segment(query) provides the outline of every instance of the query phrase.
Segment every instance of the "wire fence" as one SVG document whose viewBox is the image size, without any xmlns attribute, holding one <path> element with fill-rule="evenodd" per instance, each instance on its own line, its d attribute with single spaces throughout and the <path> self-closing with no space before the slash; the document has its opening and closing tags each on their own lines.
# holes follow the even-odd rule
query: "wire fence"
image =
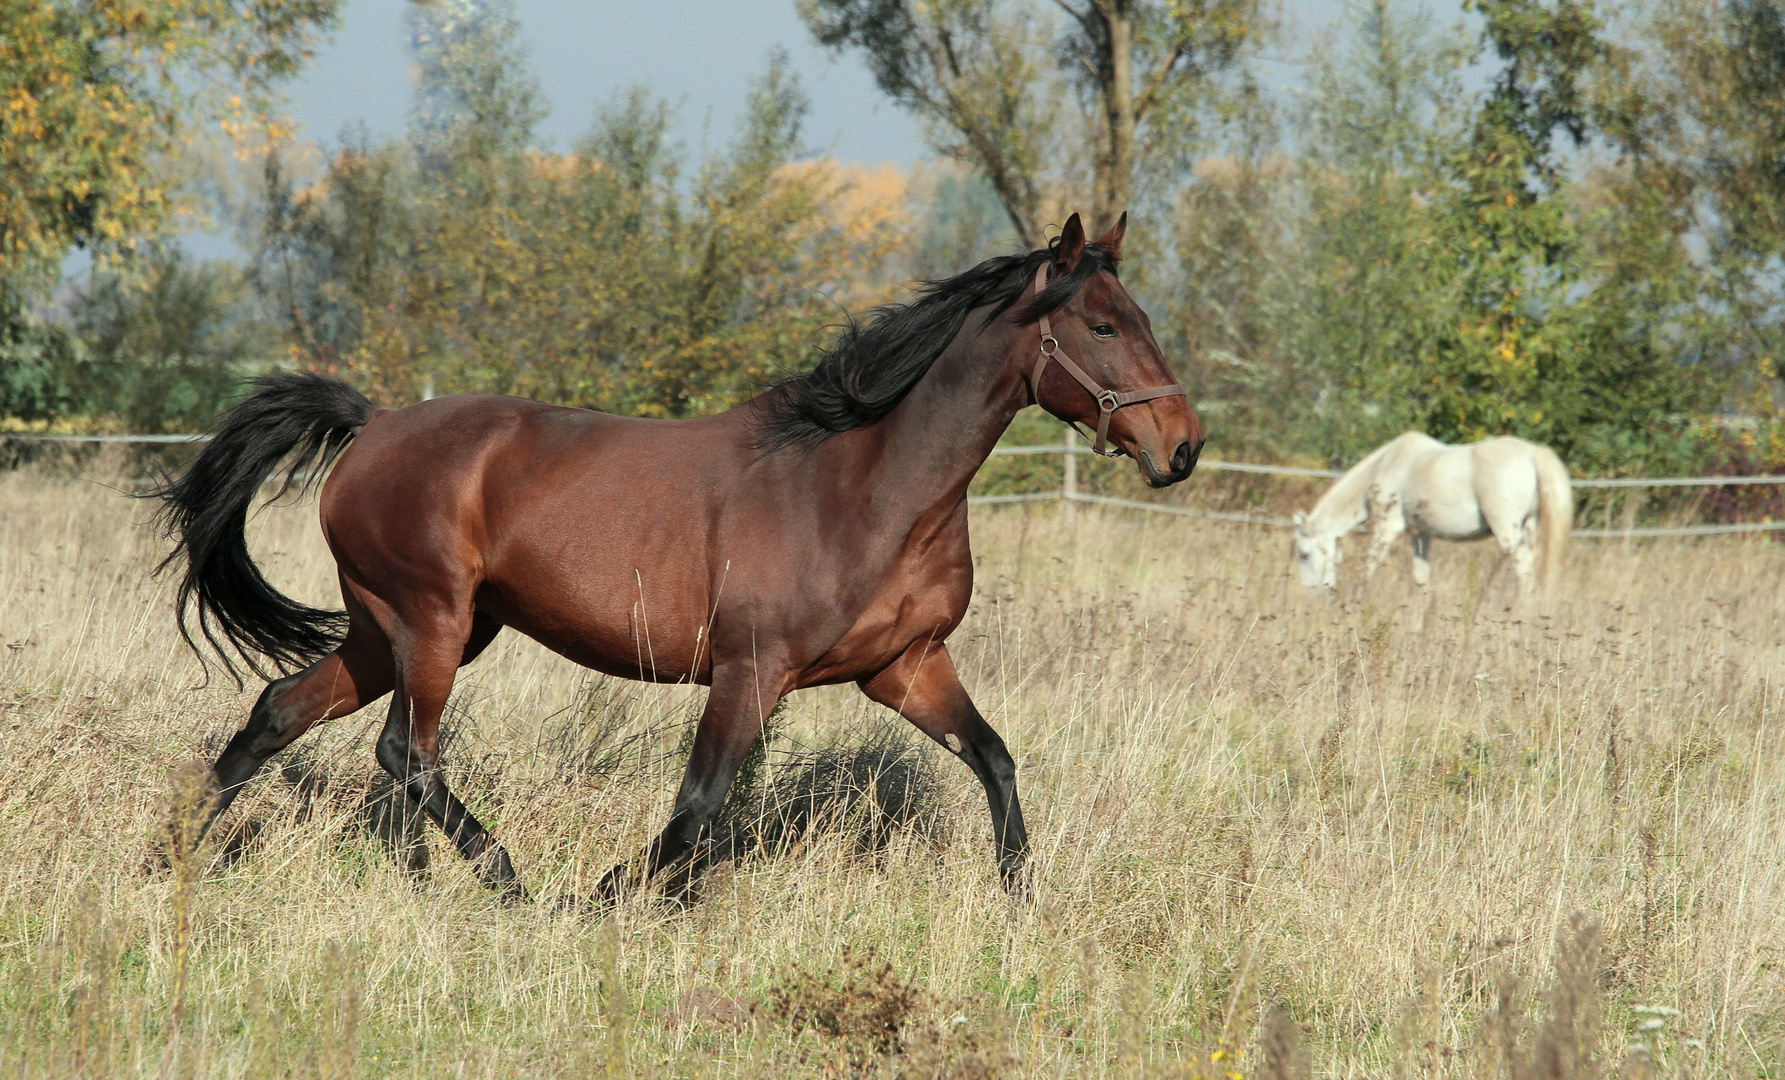
<svg viewBox="0 0 1785 1080">
<path fill-rule="evenodd" d="M 1060 490 L 969 497 L 969 505 L 999 505 L 1057 500 L 1273 527 L 1293 527 L 1291 519 L 1146 502 L 1079 491 L 1076 473 L 1077 457 L 1092 454 L 1091 448 L 1079 444 L 1074 430 L 1068 429 L 1061 444 L 996 447 L 992 456 L 1061 455 L 1063 484 Z M 1572 537 L 1586 539 L 1613 539 L 1740 534 L 1785 530 L 1785 520 L 1712 525 L 1573 530 Z M 1637 478 L 1574 478 L 1571 484 L 1576 488 L 1716 487 L 1785 484 L 1785 475 Z M 0 433 L 0 446 L 7 442 L 86 444 L 187 444 L 208 442 L 212 436 L 201 434 L 175 434 L 65 435 L 30 433 Z M 1199 469 L 1303 478 L 1336 479 L 1343 475 L 1342 471 L 1205 459 L 1198 462 Z"/>
</svg>

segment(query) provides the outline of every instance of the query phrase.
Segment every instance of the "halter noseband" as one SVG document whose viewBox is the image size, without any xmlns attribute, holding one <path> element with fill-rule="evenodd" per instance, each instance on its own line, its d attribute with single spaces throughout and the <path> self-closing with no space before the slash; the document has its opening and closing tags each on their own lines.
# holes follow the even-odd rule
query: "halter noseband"
<svg viewBox="0 0 1785 1080">
<path fill-rule="evenodd" d="M 1099 417 L 1093 454 L 1115 458 L 1121 451 L 1106 452 L 1107 434 L 1111 417 L 1117 408 L 1168 396 L 1188 396 L 1181 385 L 1176 383 L 1140 390 L 1119 392 L 1104 387 L 1060 350 L 1058 340 L 1052 334 L 1048 317 L 1044 314 L 1039 318 L 1040 353 L 1030 381 L 1030 389 L 1038 405 L 1040 381 L 1050 360 L 1055 361 L 1091 394 L 1099 407 Z M 1045 288 L 1049 263 L 1045 261 L 1037 267 L 1035 286 L 1038 297 Z"/>
</svg>

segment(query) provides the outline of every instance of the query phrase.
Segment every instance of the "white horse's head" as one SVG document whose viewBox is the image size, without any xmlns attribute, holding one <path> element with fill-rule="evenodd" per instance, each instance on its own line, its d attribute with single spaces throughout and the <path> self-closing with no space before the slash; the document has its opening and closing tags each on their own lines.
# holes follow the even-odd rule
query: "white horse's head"
<svg viewBox="0 0 1785 1080">
<path fill-rule="evenodd" d="M 1321 533 L 1311 527 L 1306 513 L 1298 512 L 1294 516 L 1294 546 L 1302 584 L 1310 588 L 1336 588 L 1336 569 L 1341 557 L 1336 536 Z"/>
</svg>

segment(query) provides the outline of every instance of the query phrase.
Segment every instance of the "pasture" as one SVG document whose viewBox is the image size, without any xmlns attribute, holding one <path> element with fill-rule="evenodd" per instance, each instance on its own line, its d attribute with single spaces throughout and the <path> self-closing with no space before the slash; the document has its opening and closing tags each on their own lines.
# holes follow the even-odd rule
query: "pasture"
<svg viewBox="0 0 1785 1080">
<path fill-rule="evenodd" d="M 697 690 L 598 680 L 510 633 L 459 678 L 447 762 L 455 788 L 506 844 L 538 902 L 502 908 L 434 831 L 418 847 L 373 774 L 378 706 L 305 738 L 244 793 L 209 849 L 157 875 L 142 867 L 192 762 L 213 756 L 259 692 L 201 678 L 172 628 L 169 584 L 147 578 L 165 545 L 141 524 L 148 509 L 95 484 L 0 474 L 0 1072 L 45 1077 L 1115 1076 L 1279 1077 L 1780 1076 L 1785 1066 L 1785 696 L 1785 548 L 1744 539 L 1574 546 L 1560 597 L 1528 609 L 1492 544 L 1438 546 L 1431 588 L 1417 593 L 1399 556 L 1367 588 L 1350 573 L 1336 598 L 1303 594 L 1284 532 L 1054 505 L 975 510 L 976 601 L 952 646 L 970 692 L 1011 745 L 1034 844 L 1034 903 L 1014 903 L 998 888 L 982 791 L 967 770 L 847 687 L 797 694 L 777 722 L 738 820 L 786 822 L 785 805 L 878 761 L 874 795 L 712 874 L 688 908 L 636 899 L 601 917 L 566 903 L 643 845 L 665 819 Z M 335 604 L 330 563 L 307 505 L 264 513 L 251 528 L 257 558 L 280 587 L 311 603 Z"/>
</svg>

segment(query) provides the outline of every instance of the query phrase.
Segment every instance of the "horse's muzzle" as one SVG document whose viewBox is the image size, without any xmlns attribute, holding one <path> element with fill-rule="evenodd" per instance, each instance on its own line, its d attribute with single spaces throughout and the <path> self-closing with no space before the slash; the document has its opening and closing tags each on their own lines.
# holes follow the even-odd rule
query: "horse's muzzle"
<svg viewBox="0 0 1785 1080">
<path fill-rule="evenodd" d="M 1187 441 L 1180 444 L 1173 453 L 1169 462 L 1169 469 L 1161 469 L 1149 451 L 1143 450 L 1140 455 L 1143 474 L 1153 488 L 1163 488 L 1186 479 L 1193 471 L 1203 445 L 1202 440 L 1193 444 Z"/>
</svg>

